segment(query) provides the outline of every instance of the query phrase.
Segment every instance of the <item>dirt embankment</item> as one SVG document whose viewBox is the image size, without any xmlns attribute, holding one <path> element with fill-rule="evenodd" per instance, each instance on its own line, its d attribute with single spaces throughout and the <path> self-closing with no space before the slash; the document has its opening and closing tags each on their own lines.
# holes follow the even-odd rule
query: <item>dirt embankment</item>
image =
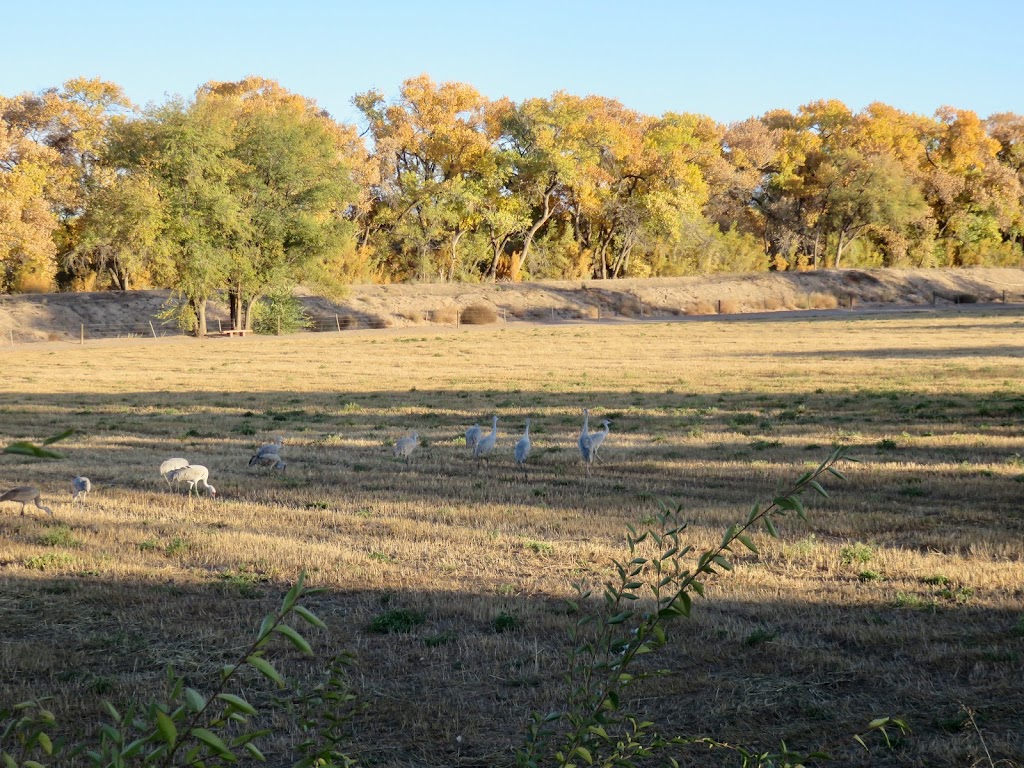
<svg viewBox="0 0 1024 768">
<path fill-rule="evenodd" d="M 540 322 L 573 319 L 622 319 L 745 313 L 783 310 L 908 305 L 957 302 L 1024 301 L 1024 269 L 979 268 L 955 270 L 848 270 L 604 281 L 552 281 L 532 283 L 356 285 L 343 300 L 333 301 L 310 295 L 301 296 L 308 312 L 320 329 L 410 326 L 464 322 L 489 322 L 499 319 Z M 84 332 L 87 338 L 160 335 L 177 332 L 157 317 L 170 296 L 169 291 L 134 291 L 126 292 L 39 294 L 0 297 L 0 338 L 12 337 L 15 342 L 76 339 Z M 227 307 L 212 301 L 208 317 L 211 332 L 227 326 Z"/>
</svg>

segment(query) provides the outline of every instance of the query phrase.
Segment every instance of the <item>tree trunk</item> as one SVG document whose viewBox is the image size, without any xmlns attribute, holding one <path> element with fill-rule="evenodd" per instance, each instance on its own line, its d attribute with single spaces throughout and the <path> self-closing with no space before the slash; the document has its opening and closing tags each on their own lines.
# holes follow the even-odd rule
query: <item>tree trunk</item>
<svg viewBox="0 0 1024 768">
<path fill-rule="evenodd" d="M 497 268 L 500 258 L 511 236 L 510 234 L 500 238 L 491 235 L 489 239 L 492 246 L 493 254 L 492 261 L 486 275 L 492 283 L 496 282 L 496 274 Z"/>
<path fill-rule="evenodd" d="M 241 290 L 240 286 L 232 286 L 229 290 L 229 307 L 231 327 L 234 330 L 241 330 L 244 326 L 244 322 Z"/>
<path fill-rule="evenodd" d="M 200 299 L 196 299 L 191 302 L 196 315 L 197 323 L 195 334 L 198 339 L 206 336 L 207 334 L 206 309 L 207 299 Z"/>
<path fill-rule="evenodd" d="M 258 295 L 254 295 L 242 304 L 244 312 L 244 322 L 240 327 L 248 331 L 252 331 L 252 310 L 261 297 Z"/>
<path fill-rule="evenodd" d="M 450 261 L 448 275 L 448 282 L 453 282 L 457 263 L 457 247 L 459 242 L 465 231 L 466 230 L 457 230 L 451 242 L 450 257 Z"/>
<path fill-rule="evenodd" d="M 539 229 L 544 226 L 554 213 L 554 208 L 551 204 L 551 198 L 553 194 L 553 184 L 544 192 L 544 204 L 543 213 L 540 219 L 529 229 L 524 237 L 524 244 L 518 267 L 515 267 L 511 275 L 512 282 L 518 282 L 519 277 L 518 272 L 522 265 L 526 264 L 529 256 L 529 252 L 532 241 Z"/>
<path fill-rule="evenodd" d="M 834 265 L 835 269 L 839 269 L 843 250 L 844 244 L 845 231 L 840 230 L 839 235 L 839 240 Z"/>
</svg>

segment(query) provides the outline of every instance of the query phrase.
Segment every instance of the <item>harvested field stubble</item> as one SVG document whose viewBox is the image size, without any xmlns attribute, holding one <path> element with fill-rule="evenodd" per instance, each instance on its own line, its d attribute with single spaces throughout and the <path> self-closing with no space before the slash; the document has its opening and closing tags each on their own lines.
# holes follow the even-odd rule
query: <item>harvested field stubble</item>
<svg viewBox="0 0 1024 768">
<path fill-rule="evenodd" d="M 736 552 L 736 570 L 710 580 L 690 619 L 672 625 L 669 645 L 648 664 L 671 672 L 636 689 L 637 706 L 671 734 L 709 735 L 760 750 L 825 748 L 843 765 L 970 765 L 983 756 L 980 741 L 964 724 L 960 702 L 974 711 L 994 760 L 1024 762 L 1021 679 L 1024 654 L 1024 527 L 1019 504 L 1024 468 L 1021 314 L 1006 313 L 859 319 L 393 331 L 256 339 L 249 341 L 172 339 L 77 346 L 52 344 L 0 353 L 7 374 L 0 385 L 4 441 L 41 438 L 74 426 L 62 462 L 3 457 L 4 484 L 38 484 L 57 519 L 0 506 L 0 706 L 43 694 L 65 727 L 98 722 L 103 697 L 119 707 L 158 696 L 168 662 L 205 692 L 303 568 L 324 592 L 308 600 L 330 629 L 306 633 L 325 657 L 347 648 L 357 655 L 356 690 L 368 708 L 356 721 L 350 746 L 364 764 L 381 765 L 509 764 L 530 712 L 561 707 L 569 582 L 608 579 L 611 558 L 624 558 L 623 531 L 651 522 L 659 497 L 682 503 L 688 541 L 700 550 L 719 543 L 724 528 L 843 442 L 859 458 L 825 500 L 808 500 L 809 523 L 786 519 L 779 540 L 754 535 L 759 554 Z M 180 455 L 207 466 L 222 499 L 188 500 L 158 477 L 159 461 Z M 849 737 L 883 714 L 904 717 L 914 731 L 891 751 L 865 752 Z M 584 405 L 613 427 L 588 480 L 574 451 Z M 488 466 L 476 467 L 462 441 L 464 429 L 499 415 L 499 442 Z M 287 474 L 256 473 L 246 466 L 254 448 L 281 433 Z M 529 483 L 514 466 L 510 451 L 528 415 L 534 428 Z M 319 679 L 320 664 L 283 650 L 278 668 L 305 686 Z M 288 764 L 298 733 L 280 726 L 261 743 L 274 764 Z M 392 457 L 393 441 L 414 430 L 425 440 L 408 466 Z M 684 751 L 684 765 L 734 765 L 732 755 Z M 89 475 L 95 488 L 85 504 L 71 505 L 70 478 Z"/>
</svg>

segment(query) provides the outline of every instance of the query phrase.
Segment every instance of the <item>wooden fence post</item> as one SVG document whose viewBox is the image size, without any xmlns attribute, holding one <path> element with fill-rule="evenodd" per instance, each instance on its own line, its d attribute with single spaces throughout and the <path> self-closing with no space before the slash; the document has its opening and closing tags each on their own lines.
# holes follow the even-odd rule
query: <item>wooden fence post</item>
<svg viewBox="0 0 1024 768">
<path fill-rule="evenodd" d="M 280 314 L 277 319 L 277 335 L 280 336 L 281 334 L 281 321 Z"/>
<path fill-rule="evenodd" d="M 340 320 L 338 314 L 335 314 L 336 323 L 338 332 L 340 333 L 341 331 Z"/>
<path fill-rule="evenodd" d="M 722 310 L 722 303 L 720 298 L 718 301 L 717 299 L 717 314 L 721 314 Z"/>
<path fill-rule="evenodd" d="M 10 340 L 11 346 L 15 346 L 13 334 L 13 329 L 11 329 L 10 332 Z"/>
<path fill-rule="evenodd" d="M 84 323 L 80 325 L 80 344 L 84 346 Z"/>
<path fill-rule="evenodd" d="M 222 324 L 221 325 L 221 321 L 218 317 L 218 331 L 219 333 L 223 333 Z"/>
</svg>

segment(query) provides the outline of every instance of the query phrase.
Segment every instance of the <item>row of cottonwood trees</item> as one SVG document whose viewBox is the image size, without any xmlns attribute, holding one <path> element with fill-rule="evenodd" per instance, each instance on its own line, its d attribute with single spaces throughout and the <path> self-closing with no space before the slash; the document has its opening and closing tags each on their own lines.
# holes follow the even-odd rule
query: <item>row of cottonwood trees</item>
<svg viewBox="0 0 1024 768">
<path fill-rule="evenodd" d="M 0 99 L 0 286 L 4 291 L 162 287 L 176 290 L 183 315 L 203 331 L 206 301 L 215 294 L 227 297 L 236 326 L 249 327 L 255 302 L 302 282 L 332 293 L 351 280 L 426 281 L 655 276 L 708 272 L 855 266 L 1021 265 L 1024 230 L 1024 116 L 1004 112 L 982 120 L 973 112 L 946 107 L 927 118 L 875 102 L 856 114 L 839 101 L 821 101 L 726 126 L 697 114 L 643 115 L 609 98 L 558 93 L 546 98 L 488 100 L 467 83 L 437 83 L 424 75 L 406 81 L 394 101 L 373 90 L 353 97 L 364 126 L 339 124 L 311 100 L 257 77 L 202 85 L 191 100 L 176 98 L 139 110 L 116 84 L 80 78 L 43 92 Z"/>
</svg>

